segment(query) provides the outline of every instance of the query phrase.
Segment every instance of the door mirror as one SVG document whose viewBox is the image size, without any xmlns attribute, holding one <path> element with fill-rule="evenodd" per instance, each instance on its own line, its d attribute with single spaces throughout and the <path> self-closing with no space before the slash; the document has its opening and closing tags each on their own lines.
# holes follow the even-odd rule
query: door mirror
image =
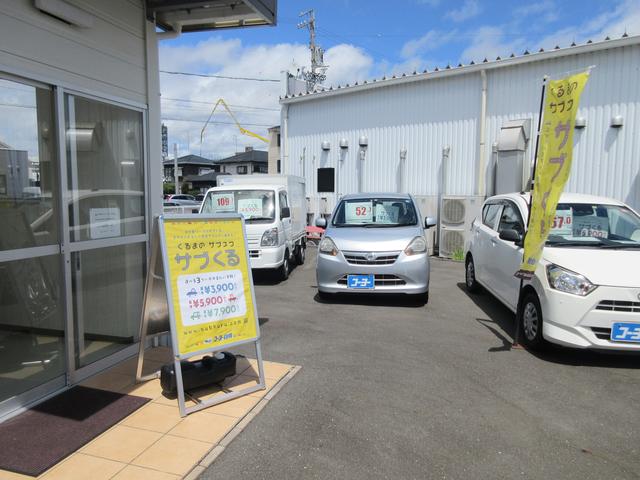
<svg viewBox="0 0 640 480">
<path fill-rule="evenodd" d="M 322 228 L 326 228 L 327 226 L 327 221 L 325 218 L 319 217 L 320 218 L 316 218 L 315 223 L 316 227 Z"/>
<path fill-rule="evenodd" d="M 290 208 L 288 207 L 283 207 L 281 210 L 281 219 L 290 218 L 291 214 L 290 213 Z"/>
<path fill-rule="evenodd" d="M 427 217 L 426 216 L 424 225 L 426 229 L 432 228 L 432 227 L 436 226 L 437 222 L 436 221 L 433 217 Z"/>
<path fill-rule="evenodd" d="M 516 243 L 520 243 L 522 240 L 522 236 L 518 231 L 511 229 L 504 229 L 506 230 L 502 230 L 499 234 L 499 239 L 503 240 Z"/>
</svg>

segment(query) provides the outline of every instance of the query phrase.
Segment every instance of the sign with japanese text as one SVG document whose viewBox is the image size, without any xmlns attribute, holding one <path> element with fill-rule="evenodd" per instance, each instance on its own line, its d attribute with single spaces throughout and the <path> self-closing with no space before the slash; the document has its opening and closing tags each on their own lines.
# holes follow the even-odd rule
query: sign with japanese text
<svg viewBox="0 0 640 480">
<path fill-rule="evenodd" d="M 214 218 L 207 217 L 188 219 L 164 217 L 161 223 L 163 238 L 163 253 L 168 270 L 166 274 L 169 285 L 170 302 L 174 323 L 178 356 L 206 350 L 218 350 L 226 345 L 254 341 L 258 338 L 258 328 L 251 273 L 247 254 L 243 219 L 238 217 Z"/>
<path fill-rule="evenodd" d="M 558 201 L 570 174 L 572 158 L 574 125 L 580 97 L 590 74 L 587 71 L 559 80 L 550 81 L 544 104 L 543 118 L 535 176 L 534 188 L 532 192 L 531 207 L 528 229 L 525 239 L 523 262 L 516 276 L 527 279 L 533 276 L 540 258 L 547 238 L 555 220 Z"/>
</svg>

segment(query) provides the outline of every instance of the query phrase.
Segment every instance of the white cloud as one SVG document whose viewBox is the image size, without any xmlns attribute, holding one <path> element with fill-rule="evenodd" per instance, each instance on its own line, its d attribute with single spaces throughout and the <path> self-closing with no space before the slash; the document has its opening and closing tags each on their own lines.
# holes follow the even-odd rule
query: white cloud
<svg viewBox="0 0 640 480">
<path fill-rule="evenodd" d="M 262 136 L 267 137 L 267 127 L 280 124 L 279 98 L 282 86 L 279 82 L 261 82 L 182 76 L 161 74 L 162 110 L 163 121 L 168 126 L 170 154 L 174 143 L 179 143 L 179 155 L 190 153 L 216 158 L 232 155 L 237 148 L 241 152 L 247 145 L 259 149 L 267 149 L 267 143 L 241 134 L 233 124 L 226 124 L 234 121 L 221 109 L 217 110 L 212 122 L 226 122 L 222 124 L 211 123 L 205 130 L 204 141 L 200 144 L 200 132 L 217 98 L 225 98 L 242 126 Z M 225 40 L 218 37 L 212 37 L 193 46 L 173 46 L 169 43 L 160 45 L 161 70 L 193 72 L 229 76 L 280 79 L 282 70 L 293 70 L 309 64 L 309 52 L 307 46 L 302 44 L 285 44 L 244 46 L 239 39 Z M 348 44 L 340 44 L 328 49 L 325 55 L 325 61 L 329 66 L 326 84 L 348 83 L 369 78 L 374 60 L 361 49 Z M 168 99 L 184 99 L 209 104 L 180 102 Z"/>
<path fill-rule="evenodd" d="M 446 13 L 444 17 L 456 22 L 462 22 L 478 15 L 482 10 L 478 0 L 465 0 L 460 8 L 451 10 Z"/>
<path fill-rule="evenodd" d="M 436 7 L 440 5 L 441 1 L 442 0 L 416 0 L 416 3 L 419 4 L 423 5 L 427 5 L 431 7 Z"/>
<path fill-rule="evenodd" d="M 431 30 L 421 37 L 407 41 L 403 46 L 401 50 L 401 56 L 405 58 L 412 58 L 437 49 L 438 48 L 454 39 L 457 34 L 457 30 L 453 30 L 447 32 L 435 30 Z"/>
<path fill-rule="evenodd" d="M 514 25 L 485 26 L 478 29 L 472 36 L 468 46 L 460 56 L 463 61 L 473 60 L 477 61 L 486 57 L 491 60 L 499 56 L 503 57 L 513 52 L 520 55 L 525 49 L 536 50 L 542 47 L 547 50 L 556 46 L 567 47 L 573 42 L 584 43 L 589 39 L 600 41 L 607 37 L 618 38 L 626 31 L 629 35 L 640 34 L 640 3 L 636 0 L 624 0 L 611 4 L 607 10 L 580 24 L 570 24 L 552 33 L 537 38 L 531 35 L 507 34 L 514 29 Z M 530 16 L 542 15 L 546 2 L 529 5 L 522 10 Z"/>
<path fill-rule="evenodd" d="M 461 59 L 466 63 L 472 60 L 478 62 L 485 58 L 492 60 L 499 56 L 503 58 L 513 52 L 523 49 L 526 43 L 525 39 L 521 37 L 517 37 L 508 39 L 502 27 L 490 26 L 485 26 L 477 30 L 472 36 L 469 46 L 461 53 Z"/>
</svg>

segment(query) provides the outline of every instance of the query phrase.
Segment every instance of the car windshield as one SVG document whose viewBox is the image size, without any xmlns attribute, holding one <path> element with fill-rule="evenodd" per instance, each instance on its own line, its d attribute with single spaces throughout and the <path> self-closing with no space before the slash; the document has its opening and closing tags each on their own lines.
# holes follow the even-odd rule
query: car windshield
<svg viewBox="0 0 640 480">
<path fill-rule="evenodd" d="M 230 190 L 226 191 L 212 191 L 208 193 L 203 203 L 202 213 L 237 213 L 242 214 L 247 222 L 272 222 L 275 218 L 275 193 L 271 190 Z"/>
<path fill-rule="evenodd" d="M 621 249 L 630 248 L 640 248 L 640 217 L 626 207 L 613 205 L 581 203 L 561 203 L 557 205 L 556 212 L 547 242 L 547 246 L 578 246 Z"/>
<path fill-rule="evenodd" d="M 344 200 L 340 203 L 333 218 L 332 225 L 337 227 L 346 226 L 379 227 L 387 227 L 416 225 L 418 221 L 416 211 L 411 200 L 404 198 L 363 198 Z"/>
</svg>

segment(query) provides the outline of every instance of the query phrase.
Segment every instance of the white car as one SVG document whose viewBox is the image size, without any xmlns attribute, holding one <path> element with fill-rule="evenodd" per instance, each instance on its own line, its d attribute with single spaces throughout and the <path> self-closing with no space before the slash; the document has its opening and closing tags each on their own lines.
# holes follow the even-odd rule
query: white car
<svg viewBox="0 0 640 480">
<path fill-rule="evenodd" d="M 533 279 L 524 283 L 522 298 L 519 303 L 520 280 L 513 275 L 520 268 L 523 253 L 522 242 L 528 212 L 529 194 L 512 193 L 490 197 L 483 205 L 482 216 L 473 222 L 466 254 L 466 286 L 471 291 L 477 291 L 482 286 L 514 312 L 520 327 L 522 343 L 531 348 L 541 348 L 546 341 L 572 347 L 632 351 L 640 351 L 640 216 L 625 204 L 612 199 L 576 194 L 562 194 L 551 231 Z"/>
</svg>

